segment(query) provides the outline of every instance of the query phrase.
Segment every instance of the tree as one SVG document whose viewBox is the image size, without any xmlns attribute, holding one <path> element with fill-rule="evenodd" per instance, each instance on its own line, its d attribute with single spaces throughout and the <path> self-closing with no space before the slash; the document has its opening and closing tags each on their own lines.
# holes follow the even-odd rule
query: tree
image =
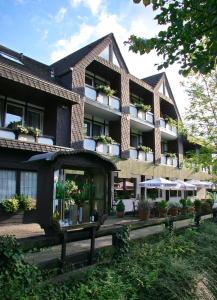
<svg viewBox="0 0 217 300">
<path fill-rule="evenodd" d="M 138 37 L 132 34 L 129 39 L 125 44 L 129 44 L 129 49 L 140 54 L 148 53 L 152 50 L 155 49 L 158 55 L 163 55 L 164 61 L 158 65 L 158 70 L 167 67 L 175 62 L 180 64 L 180 74 L 187 75 L 191 70 L 205 74 L 206 74 L 215 69 L 217 56 L 217 0 L 143 0 L 144 5 L 146 6 L 152 3 L 153 10 L 157 12 L 157 14 L 154 19 L 157 20 L 158 24 L 166 26 L 166 29 L 159 32 L 157 36 L 149 39 Z M 132 0 L 136 3 L 140 3 L 142 0 Z"/>
<path fill-rule="evenodd" d="M 214 154 L 217 153 L 217 71 L 213 71 L 209 74 L 205 75 L 201 74 L 193 75 L 189 76 L 184 85 L 187 93 L 189 97 L 190 103 L 188 109 L 186 109 L 185 118 L 185 125 L 187 129 L 188 135 L 190 142 L 195 142 L 200 144 L 201 146 L 199 153 L 192 152 L 188 154 L 191 161 L 204 167 L 212 166 L 213 173 L 217 174 L 217 156 Z"/>
</svg>

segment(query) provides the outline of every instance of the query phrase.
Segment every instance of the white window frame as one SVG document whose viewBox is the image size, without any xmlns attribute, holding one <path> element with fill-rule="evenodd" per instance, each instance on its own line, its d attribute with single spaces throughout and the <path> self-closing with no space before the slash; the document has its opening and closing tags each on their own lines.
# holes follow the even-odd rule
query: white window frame
<svg viewBox="0 0 217 300">
<path fill-rule="evenodd" d="M 25 111 L 25 107 L 21 105 L 15 103 L 15 104 L 12 102 L 6 102 L 5 118 L 4 123 L 4 127 L 6 127 L 10 124 L 6 125 L 6 121 L 7 111 L 8 105 L 9 105 L 23 109 L 22 110 L 22 123 L 20 124 L 24 125 L 24 119 Z"/>
<path fill-rule="evenodd" d="M 43 127 L 44 123 L 43 125 L 44 116 L 44 112 L 33 108 L 30 106 L 28 106 L 27 109 L 27 113 L 28 115 L 28 111 L 36 113 L 39 113 L 40 115 L 40 128 L 37 129 L 40 129 L 41 132 L 43 132 Z M 25 120 L 25 124 L 27 121 L 28 120 Z"/>
</svg>

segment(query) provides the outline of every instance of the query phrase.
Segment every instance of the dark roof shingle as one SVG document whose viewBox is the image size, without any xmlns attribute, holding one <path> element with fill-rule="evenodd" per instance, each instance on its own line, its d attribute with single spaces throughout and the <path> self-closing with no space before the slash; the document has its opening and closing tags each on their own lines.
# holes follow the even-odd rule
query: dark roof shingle
<svg viewBox="0 0 217 300">
<path fill-rule="evenodd" d="M 112 34 L 109 34 L 105 36 L 78 50 L 72 53 L 58 61 L 52 64 L 51 67 L 53 67 L 57 75 L 65 71 L 69 68 L 72 67 L 82 59 L 91 51 L 100 43 L 107 37 Z"/>
<path fill-rule="evenodd" d="M 156 86 L 162 77 L 165 73 L 166 72 L 161 72 L 163 73 L 160 73 L 150 76 L 143 78 L 142 80 L 153 87 L 157 87 Z"/>
</svg>

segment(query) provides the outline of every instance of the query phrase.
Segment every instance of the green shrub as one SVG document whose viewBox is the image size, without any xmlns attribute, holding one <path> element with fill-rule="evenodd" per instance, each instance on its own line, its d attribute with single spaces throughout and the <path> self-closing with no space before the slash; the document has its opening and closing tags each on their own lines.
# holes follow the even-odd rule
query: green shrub
<svg viewBox="0 0 217 300">
<path fill-rule="evenodd" d="M 125 206 L 122 200 L 119 200 L 116 206 L 116 211 L 121 212 L 123 212 L 125 210 Z"/>
<path fill-rule="evenodd" d="M 19 208 L 19 201 L 15 198 L 11 198 L 13 199 L 6 199 L 2 201 L 1 205 L 4 211 L 7 213 L 11 214 L 16 212 Z"/>
<path fill-rule="evenodd" d="M 187 199 L 180 199 L 179 201 L 182 206 L 182 208 L 186 208 L 187 206 Z"/>
<path fill-rule="evenodd" d="M 26 210 L 30 210 L 32 207 L 31 198 L 29 198 L 23 195 L 16 195 L 15 197 L 18 201 L 19 207 L 20 209 L 26 211 Z"/>
<path fill-rule="evenodd" d="M 159 203 L 158 201 L 159 209 L 166 209 L 168 206 L 168 202 L 165 200 L 161 200 Z"/>
</svg>

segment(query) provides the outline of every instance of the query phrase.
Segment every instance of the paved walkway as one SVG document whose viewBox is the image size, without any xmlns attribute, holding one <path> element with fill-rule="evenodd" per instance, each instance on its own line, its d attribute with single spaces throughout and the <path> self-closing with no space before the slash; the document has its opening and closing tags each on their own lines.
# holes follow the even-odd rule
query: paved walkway
<svg viewBox="0 0 217 300">
<path fill-rule="evenodd" d="M 29 225 L 3 226 L 0 227 L 0 235 L 7 234 L 13 234 L 20 238 L 36 235 L 40 235 L 45 234 L 38 224 L 27 224 Z M 32 253 L 27 254 L 25 257 L 28 262 L 33 264 L 37 264 L 52 260 L 56 258 L 60 258 L 61 250 L 61 246 L 57 245 L 49 248 L 50 249 L 45 249 L 40 252 Z M 133 240 L 142 238 L 159 233 L 164 231 L 165 225 L 156 225 L 132 231 L 131 230 L 130 237 Z M 83 240 L 85 241 L 72 242 L 67 244 L 67 255 L 70 255 L 89 250 L 90 248 L 90 240 Z M 104 227 L 105 227 L 117 224 L 122 224 L 135 223 L 139 219 L 130 217 L 125 217 L 124 219 L 120 220 L 116 218 L 110 219 L 106 221 Z M 112 245 L 112 236 L 104 236 L 96 239 L 96 248 L 101 248 Z M 192 218 L 187 220 L 184 220 L 175 222 L 174 227 L 177 228 L 183 228 L 189 226 L 193 222 Z M 203 217 L 203 219 L 212 217 L 210 216 L 212 215 Z"/>
</svg>

